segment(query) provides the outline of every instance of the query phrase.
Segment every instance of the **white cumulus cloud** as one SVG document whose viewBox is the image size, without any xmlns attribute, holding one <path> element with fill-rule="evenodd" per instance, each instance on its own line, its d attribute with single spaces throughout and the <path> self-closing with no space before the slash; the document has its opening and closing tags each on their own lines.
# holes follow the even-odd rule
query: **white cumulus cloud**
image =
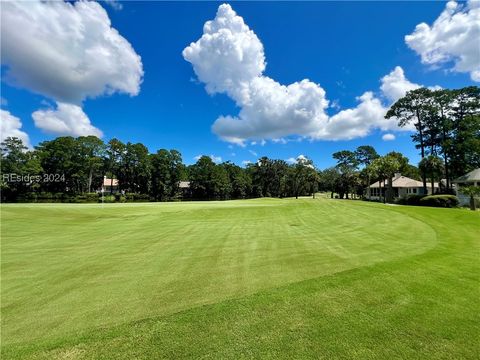
<svg viewBox="0 0 480 360">
<path fill-rule="evenodd" d="M 131 44 L 112 27 L 107 13 L 100 4 L 92 1 L 78 1 L 74 3 L 59 1 L 35 1 L 3 2 L 1 14 L 1 40 L 2 65 L 6 66 L 6 78 L 9 82 L 50 98 L 60 103 L 81 105 L 82 101 L 89 98 L 116 93 L 123 93 L 134 96 L 139 93 L 143 75 L 143 67 L 140 56 L 136 53 Z M 77 123 L 81 129 L 75 131 L 83 132 L 85 122 Z M 72 122 L 71 127 L 77 126 Z"/>
<path fill-rule="evenodd" d="M 102 131 L 92 125 L 87 115 L 85 114 L 80 106 L 72 104 L 57 102 L 57 109 L 47 109 L 35 111 L 32 115 L 35 125 L 46 132 L 57 135 L 69 135 L 77 137 L 78 136 L 94 135 L 98 137 L 103 137 Z"/>
<path fill-rule="evenodd" d="M 480 82 L 480 53 L 479 49 L 480 29 L 480 2 L 477 0 L 471 0 L 465 4 L 461 5 L 454 1 L 447 2 L 445 9 L 434 22 L 432 25 L 421 23 L 417 25 L 413 33 L 405 36 L 406 44 L 418 54 L 420 55 L 423 63 L 436 66 L 449 65 L 453 63 L 452 71 L 469 73 L 472 80 Z"/>
<path fill-rule="evenodd" d="M 372 129 L 391 130 L 398 130 L 397 121 L 384 119 L 387 108 L 372 92 L 367 92 L 358 98 L 359 104 L 351 109 L 345 109 L 330 117 L 325 113 L 329 105 L 324 89 L 317 84 L 307 79 L 301 80 L 288 85 L 283 85 L 263 74 L 266 66 L 264 50 L 262 42 L 227 3 L 219 6 L 215 19 L 205 23 L 202 36 L 183 50 L 184 59 L 191 63 L 199 80 L 204 83 L 209 94 L 225 93 L 241 108 L 238 116 L 226 115 L 218 117 L 212 127 L 213 132 L 226 141 L 244 146 L 246 139 L 270 139 L 275 142 L 292 135 L 314 139 L 333 140 L 350 139 L 368 135 Z M 398 66 L 390 74 L 383 78 L 381 90 L 386 98 L 392 102 L 402 96 L 405 92 L 419 86 L 408 81 L 405 77 L 402 69 Z"/>
<path fill-rule="evenodd" d="M 123 9 L 123 4 L 118 0 L 103 0 L 106 4 L 113 8 L 113 9 L 118 11 Z"/>
<path fill-rule="evenodd" d="M 396 139 L 395 135 L 390 133 L 387 133 L 382 136 L 382 140 L 387 141 L 392 141 Z"/>
<path fill-rule="evenodd" d="M 18 138 L 22 140 L 23 144 L 29 148 L 31 148 L 29 137 L 27 133 L 21 130 L 22 124 L 19 118 L 13 115 L 8 111 L 0 109 L 0 142 L 3 142 L 6 138 L 10 137 L 14 137 Z"/>
<path fill-rule="evenodd" d="M 382 92 L 390 101 L 394 102 L 404 96 L 407 92 L 421 87 L 420 85 L 410 82 L 405 76 L 403 69 L 398 65 L 392 72 L 385 76 L 381 79 L 381 83 L 382 83 L 380 88 Z"/>
<path fill-rule="evenodd" d="M 383 106 L 380 100 L 371 92 L 367 92 L 357 98 L 359 104 L 353 108 L 343 110 L 332 116 L 328 121 L 326 125 L 315 134 L 315 138 L 329 140 L 340 140 L 344 139 L 348 140 L 368 135 L 372 129 L 379 128 L 383 130 L 392 129 L 398 129 L 396 120 L 392 119 L 388 120 L 384 118 L 387 108 Z"/>
<path fill-rule="evenodd" d="M 224 4 L 219 6 L 215 19 L 204 24 L 202 37 L 196 42 L 191 44 L 183 50 L 183 57 L 192 64 L 199 80 L 206 84 L 207 93 L 227 93 L 240 104 L 247 102 L 250 96 L 249 85 L 252 80 L 261 76 L 266 67 L 263 45 L 255 34 L 244 22 L 242 17 L 236 15 L 230 5 Z"/>
<path fill-rule="evenodd" d="M 220 116 L 213 125 L 213 131 L 227 141 L 241 143 L 248 138 L 260 139 L 265 138 L 277 138 L 294 133 L 306 135 L 312 133 L 327 117 L 324 111 L 328 105 L 324 90 L 318 85 L 308 80 L 304 80 L 285 86 L 262 74 L 266 67 L 263 45 L 256 35 L 233 10 L 230 5 L 224 4 L 219 6 L 215 20 L 205 22 L 203 36 L 183 50 L 184 59 L 191 63 L 199 80 L 206 84 L 207 93 L 226 93 L 242 108 L 238 117 Z"/>
</svg>

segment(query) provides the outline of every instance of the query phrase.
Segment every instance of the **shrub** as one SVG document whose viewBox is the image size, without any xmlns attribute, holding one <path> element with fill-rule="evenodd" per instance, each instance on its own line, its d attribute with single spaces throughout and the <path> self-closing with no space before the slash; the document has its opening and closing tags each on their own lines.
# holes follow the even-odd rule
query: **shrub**
<svg viewBox="0 0 480 360">
<path fill-rule="evenodd" d="M 55 202 L 73 203 L 78 203 L 83 201 L 84 203 L 84 200 L 81 200 L 76 197 L 78 196 L 69 195 L 65 195 L 61 197 L 60 200 L 56 200 Z"/>
<path fill-rule="evenodd" d="M 113 196 L 115 196 L 115 201 L 120 202 L 126 202 L 126 196 L 123 195 L 119 193 L 117 193 Z"/>
<path fill-rule="evenodd" d="M 68 203 L 75 202 L 85 202 L 84 197 L 80 197 L 68 194 L 62 193 L 39 192 L 39 193 L 34 192 L 31 192 L 20 195 L 17 199 L 16 202 L 39 203 L 59 203 L 64 202 Z"/>
<path fill-rule="evenodd" d="M 104 195 L 103 200 L 104 203 L 114 203 L 115 201 L 115 196 L 113 195 Z M 102 198 L 100 195 L 100 202 L 102 202 Z"/>
<path fill-rule="evenodd" d="M 130 202 L 134 202 L 138 201 L 139 202 L 144 202 L 152 200 L 148 194 L 129 193 L 126 194 L 126 195 L 126 200 Z"/>
<path fill-rule="evenodd" d="M 420 205 L 425 206 L 442 207 L 449 208 L 458 206 L 459 202 L 457 197 L 453 195 L 429 195 L 431 196 L 426 196 L 421 199 L 420 201 Z"/>
<path fill-rule="evenodd" d="M 86 193 L 81 195 L 77 195 L 70 200 L 64 197 L 62 200 L 65 202 L 85 203 L 95 203 L 101 201 L 99 194 L 95 193 Z"/>
<path fill-rule="evenodd" d="M 35 193 L 33 192 L 29 192 L 18 196 L 16 200 L 18 202 L 37 202 L 38 195 Z"/>
<path fill-rule="evenodd" d="M 87 202 L 86 197 L 85 195 L 77 195 L 74 199 L 73 203 L 74 202 L 79 203 L 85 203 Z"/>
<path fill-rule="evenodd" d="M 425 195 L 411 194 L 403 196 L 395 201 L 397 204 L 406 205 L 410 205 L 417 206 L 422 205 L 421 203 L 421 199 L 425 197 Z"/>
<path fill-rule="evenodd" d="M 86 202 L 98 202 L 101 196 L 102 195 L 94 192 L 92 193 L 86 193 L 84 196 Z"/>
</svg>

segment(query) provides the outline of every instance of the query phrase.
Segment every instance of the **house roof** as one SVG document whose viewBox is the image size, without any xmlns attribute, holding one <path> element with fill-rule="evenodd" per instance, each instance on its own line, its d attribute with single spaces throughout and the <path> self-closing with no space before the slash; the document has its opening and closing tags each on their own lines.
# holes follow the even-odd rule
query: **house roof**
<svg viewBox="0 0 480 360">
<path fill-rule="evenodd" d="M 114 186 L 118 186 L 119 184 L 118 179 L 113 179 L 113 183 L 112 184 L 112 179 L 108 178 L 105 177 L 103 181 L 103 186 L 109 186 L 113 185 Z"/>
<path fill-rule="evenodd" d="M 480 181 L 480 168 L 478 168 L 452 181 L 455 183 L 476 182 Z"/>
<path fill-rule="evenodd" d="M 413 179 L 409 178 L 405 176 L 398 175 L 393 179 L 392 183 L 392 187 L 395 188 L 419 188 L 423 187 L 423 183 L 420 181 Z M 370 188 L 380 188 L 379 181 L 376 182 L 370 185 Z M 438 182 L 434 182 L 434 187 L 438 187 Z M 427 188 L 431 187 L 431 183 L 427 183 Z M 386 185 L 388 185 L 388 178 L 385 182 Z"/>
<path fill-rule="evenodd" d="M 179 188 L 189 188 L 190 186 L 190 182 L 188 181 L 180 181 L 179 184 Z"/>
</svg>

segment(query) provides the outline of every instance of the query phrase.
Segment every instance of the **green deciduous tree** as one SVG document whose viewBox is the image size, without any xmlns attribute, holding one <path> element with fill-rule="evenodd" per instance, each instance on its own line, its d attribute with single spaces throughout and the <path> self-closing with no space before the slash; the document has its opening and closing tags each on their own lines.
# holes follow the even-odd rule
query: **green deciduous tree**
<svg viewBox="0 0 480 360">
<path fill-rule="evenodd" d="M 153 198 L 157 200 L 164 201 L 173 199 L 179 196 L 179 184 L 183 176 L 185 170 L 180 152 L 176 150 L 170 150 L 162 149 L 157 151 L 157 153 L 150 156 L 151 168 L 151 182 L 150 191 Z"/>
<path fill-rule="evenodd" d="M 289 183 L 291 187 L 291 191 L 297 200 L 299 196 L 303 192 L 307 192 L 311 194 L 316 187 L 317 178 L 316 175 L 316 171 L 311 160 L 305 157 L 298 157 L 296 163 L 290 167 L 289 176 Z"/>
<path fill-rule="evenodd" d="M 100 187 L 103 180 L 104 159 L 106 152 L 106 146 L 102 140 L 94 136 L 81 136 L 76 139 L 76 145 L 79 157 L 82 181 L 84 183 L 84 187 L 88 192 L 92 192 L 92 184 L 95 184 L 94 189 L 98 189 Z"/>
<path fill-rule="evenodd" d="M 319 189 L 321 190 L 330 192 L 330 197 L 333 198 L 335 194 L 333 193 L 337 191 L 337 187 L 340 180 L 340 173 L 336 167 L 332 167 L 324 170 L 319 173 Z"/>
<path fill-rule="evenodd" d="M 2 177 L 0 180 L 0 187 L 2 194 L 2 198 L 11 201 L 15 200 L 19 196 L 24 194 L 29 191 L 37 189 L 40 185 L 39 183 L 27 183 L 23 181 L 10 181 L 9 174 L 23 176 L 29 175 L 34 176 L 42 174 L 42 168 L 37 153 L 28 150 L 27 148 L 20 139 L 13 137 L 8 137 L 1 143 L 0 160 Z"/>
<path fill-rule="evenodd" d="M 129 142 L 125 145 L 125 150 L 121 156 L 118 174 L 119 181 L 121 188 L 131 192 L 146 194 L 149 194 L 149 186 L 151 169 L 150 166 L 150 159 L 148 149 L 143 144 L 139 143 L 134 144 Z"/>
<path fill-rule="evenodd" d="M 114 138 L 108 142 L 105 153 L 105 171 L 109 173 L 110 179 L 110 188 L 113 193 L 113 182 L 114 178 L 119 178 L 119 174 L 121 165 L 121 160 L 124 155 L 126 148 L 125 144 L 119 140 Z M 122 184 L 120 182 L 120 188 L 122 188 Z"/>
<path fill-rule="evenodd" d="M 232 188 L 230 181 L 229 175 L 227 171 L 224 166 L 218 165 L 215 164 L 211 176 L 211 184 L 212 188 L 213 198 L 221 200 L 229 199 Z"/>
<path fill-rule="evenodd" d="M 338 188 L 339 197 L 342 198 L 346 195 L 347 200 L 350 189 L 354 187 L 355 176 L 355 172 L 360 164 L 356 153 L 348 150 L 344 150 L 342 151 L 336 152 L 331 156 L 338 161 L 336 167 L 340 173 L 341 177 Z"/>
<path fill-rule="evenodd" d="M 213 176 L 214 172 L 215 164 L 210 157 L 206 156 L 201 156 L 195 164 L 190 166 L 189 171 L 190 181 L 190 185 L 193 197 L 197 199 L 213 199 L 215 190 L 214 191 Z"/>
<path fill-rule="evenodd" d="M 220 165 L 224 167 L 228 174 L 231 186 L 231 192 L 230 196 L 235 199 L 243 199 L 248 197 L 251 191 L 252 183 L 251 179 L 248 172 L 244 169 L 236 165 L 231 162 L 226 162 Z"/>
<path fill-rule="evenodd" d="M 45 141 L 41 143 L 36 147 L 36 151 L 40 160 L 44 174 L 60 174 L 64 176 L 65 181 L 57 182 L 48 182 L 42 183 L 42 189 L 49 192 L 56 193 L 68 193 L 73 194 L 85 191 L 86 185 L 85 175 L 86 169 L 82 168 L 85 164 L 82 160 L 79 150 L 78 144 L 75 138 L 68 136 L 60 137 L 50 141 Z"/>
</svg>

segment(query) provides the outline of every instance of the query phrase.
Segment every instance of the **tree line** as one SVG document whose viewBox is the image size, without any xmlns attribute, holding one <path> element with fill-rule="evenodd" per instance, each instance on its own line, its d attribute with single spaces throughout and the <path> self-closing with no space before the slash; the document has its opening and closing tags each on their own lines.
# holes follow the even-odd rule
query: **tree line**
<svg viewBox="0 0 480 360">
<path fill-rule="evenodd" d="M 176 150 L 161 149 L 152 155 L 142 143 L 124 143 L 117 139 L 113 139 L 106 143 L 94 136 L 82 136 L 77 138 L 66 136 L 42 142 L 32 150 L 28 150 L 19 138 L 7 138 L 1 145 L 1 164 L 2 178 L 0 183 L 3 201 L 15 201 L 24 199 L 26 195 L 39 194 L 62 194 L 68 197 L 95 192 L 103 187 L 104 176 L 112 180 L 117 179 L 120 193 L 143 195 L 138 199 L 158 201 L 164 201 L 186 198 L 205 200 L 241 199 L 255 197 L 273 197 L 300 196 L 317 192 L 318 173 L 310 159 L 301 158 L 294 164 L 262 157 L 255 163 L 243 168 L 229 161 L 217 165 L 209 156 L 202 156 L 195 164 L 187 166 L 183 163 L 181 153 Z M 189 188 L 185 190 L 180 187 L 180 181 L 189 181 Z M 22 181 L 13 181 L 7 177 L 13 173 Z M 37 176 L 41 181 L 29 181 Z M 51 178 L 44 175 L 58 175 Z"/>
<path fill-rule="evenodd" d="M 395 118 L 401 128 L 412 124 L 415 130 L 411 136 L 416 148 L 420 150 L 421 160 L 417 166 L 410 164 L 408 159 L 400 153 L 393 151 L 381 157 L 372 146 L 361 146 L 354 151 L 345 150 L 334 153 L 333 157 L 337 160 L 337 165 L 322 172 L 321 177 L 330 190 L 339 194 L 339 198 L 348 197 L 349 194 L 362 196 L 366 187 L 374 181 L 379 181 L 380 186 L 385 188 L 384 202 L 391 202 L 393 198 L 392 180 L 396 172 L 406 176 L 423 182 L 423 194 L 427 194 L 427 181 L 433 190 L 436 181 L 440 186 L 438 193 L 453 194 L 452 180 L 480 166 L 480 88 L 475 86 L 451 90 L 445 89 L 433 90 L 422 88 L 410 91 L 402 98 L 393 104 L 385 116 L 386 119 Z M 440 179 L 446 180 L 443 184 Z"/>
<path fill-rule="evenodd" d="M 379 181 L 384 181 L 390 176 L 399 173 L 410 178 L 418 180 L 421 178 L 420 171 L 417 167 L 409 163 L 409 159 L 399 152 L 393 151 L 381 157 L 371 145 L 359 146 L 355 151 L 344 150 L 333 153 L 333 157 L 337 162 L 336 166 L 324 170 L 320 172 L 320 177 L 321 181 L 320 186 L 322 190 L 331 192 L 331 198 L 336 193 L 339 198 L 359 197 L 363 197 L 367 187 L 374 182 Z"/>
<path fill-rule="evenodd" d="M 262 157 L 255 163 L 242 167 L 231 162 L 215 163 L 209 156 L 202 156 L 195 164 L 187 166 L 183 162 L 181 153 L 176 150 L 161 149 L 152 154 L 142 143 L 124 143 L 117 139 L 112 139 L 106 143 L 94 136 L 62 137 L 42 142 L 32 150 L 28 150 L 19 138 L 7 138 L 1 145 L 1 176 L 2 201 L 16 201 L 24 199 L 33 194 L 60 194 L 65 197 L 93 193 L 102 187 L 104 177 L 118 180 L 119 190 L 127 194 L 137 194 L 140 200 L 166 201 L 182 198 L 205 200 L 241 199 L 256 197 L 293 197 L 313 195 L 318 191 L 330 191 L 333 198 L 335 192 L 339 198 L 362 197 L 367 186 L 377 180 L 387 188 L 385 201 L 392 201 L 391 179 L 398 172 L 408 177 L 421 180 L 426 193 L 427 180 L 431 182 L 446 179 L 442 192 L 451 193 L 451 180 L 475 168 L 480 167 L 480 88 L 468 87 L 459 90 L 431 90 L 424 88 L 411 91 L 395 103 L 386 114 L 386 118 L 396 117 L 401 127 L 412 123 L 415 129 L 412 139 L 419 151 L 422 159 L 417 167 L 399 152 L 391 152 L 381 157 L 372 146 L 361 146 L 354 150 L 345 150 L 334 153 L 335 166 L 324 170 L 317 169 L 311 160 L 300 156 L 293 165 L 283 160 Z M 38 175 L 41 180 L 44 175 L 62 175 L 41 181 L 10 181 L 4 174 L 23 176 Z M 189 189 L 181 189 L 180 181 L 190 181 Z"/>
<path fill-rule="evenodd" d="M 480 167 L 480 87 L 472 86 L 459 89 L 451 90 L 447 89 L 433 90 L 422 88 L 410 91 L 402 98 L 392 105 L 385 117 L 397 119 L 400 127 L 413 125 L 415 129 L 412 139 L 421 156 L 420 167 L 424 189 L 426 189 L 427 177 L 431 179 L 442 177 L 446 178 L 446 187 L 451 190 L 451 180 L 475 168 Z"/>
</svg>

